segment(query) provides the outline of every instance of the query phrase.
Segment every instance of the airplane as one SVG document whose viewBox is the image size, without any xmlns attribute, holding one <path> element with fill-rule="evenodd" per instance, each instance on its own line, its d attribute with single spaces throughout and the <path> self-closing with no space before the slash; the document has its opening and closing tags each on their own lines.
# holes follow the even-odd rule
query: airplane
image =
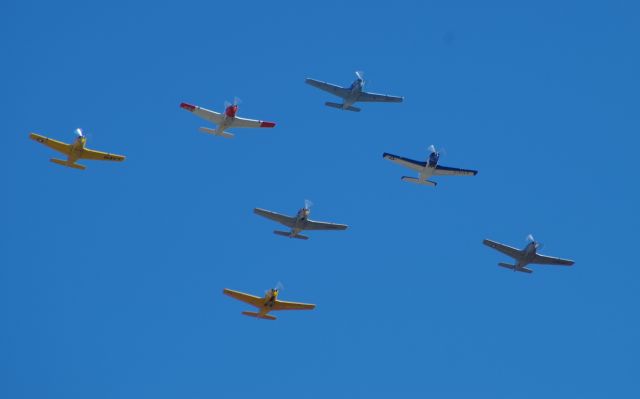
<svg viewBox="0 0 640 399">
<path fill-rule="evenodd" d="M 399 103 L 403 101 L 402 97 L 372 93 L 363 91 L 365 84 L 362 71 L 356 71 L 356 80 L 347 88 L 321 81 L 309 78 L 305 79 L 305 83 L 330 93 L 343 99 L 343 103 L 325 102 L 326 106 L 360 113 L 361 109 L 351 105 L 357 102 L 392 102 Z"/>
<path fill-rule="evenodd" d="M 276 124 L 271 122 L 241 118 L 237 116 L 238 108 L 238 99 L 236 98 L 233 104 L 225 103 L 226 108 L 223 114 L 183 102 L 180 105 L 180 107 L 196 115 L 217 125 L 217 129 L 212 129 L 200 126 L 199 130 L 206 133 L 227 138 L 232 138 L 235 134 L 225 131 L 227 128 L 273 128 Z"/>
<path fill-rule="evenodd" d="M 531 234 L 526 237 L 529 242 L 525 248 L 521 250 L 487 239 L 483 240 L 483 244 L 503 253 L 508 256 L 514 258 L 516 264 L 498 263 L 499 266 L 515 271 L 527 273 L 532 273 L 533 271 L 525 266 L 529 264 L 557 265 L 568 266 L 574 265 L 574 261 L 565 259 L 542 255 L 536 252 L 543 246 L 535 240 Z"/>
<path fill-rule="evenodd" d="M 308 217 L 311 211 L 310 212 L 311 201 L 305 201 L 305 206 L 297 212 L 296 216 L 293 217 L 274 212 L 259 208 L 254 208 L 254 213 L 269 219 L 276 221 L 291 229 L 290 231 L 282 231 L 274 230 L 274 234 L 294 238 L 307 240 L 309 237 L 299 234 L 302 230 L 346 230 L 349 226 L 342 224 L 330 223 L 310 220 Z"/>
<path fill-rule="evenodd" d="M 121 161 L 125 160 L 125 156 L 102 152 L 86 148 L 86 138 L 80 128 L 75 130 L 77 137 L 72 144 L 69 144 L 48 138 L 35 133 L 30 133 L 29 138 L 55 150 L 67 156 L 67 160 L 51 158 L 50 161 L 59 165 L 82 170 L 86 169 L 85 165 L 77 164 L 76 161 L 80 159 L 115 161 Z"/>
<path fill-rule="evenodd" d="M 401 165 L 418 172 L 420 177 L 416 178 L 406 176 L 402 176 L 400 180 L 423 185 L 436 186 L 438 182 L 426 180 L 432 176 L 444 176 L 448 175 L 469 176 L 475 176 L 478 172 L 473 170 L 454 168 L 439 165 L 440 152 L 436 151 L 435 147 L 432 144 L 429 148 L 430 154 L 426 162 L 417 161 L 388 153 L 383 153 L 383 158 L 387 159 Z"/>
<path fill-rule="evenodd" d="M 260 297 L 224 288 L 223 292 L 224 294 L 253 306 L 260 310 L 256 312 L 243 311 L 242 314 L 251 317 L 270 320 L 276 320 L 277 317 L 267 314 L 272 311 L 291 310 L 311 310 L 315 308 L 314 304 L 292 302 L 282 301 L 277 299 L 280 289 L 276 287 L 267 291 L 263 297 Z"/>
</svg>

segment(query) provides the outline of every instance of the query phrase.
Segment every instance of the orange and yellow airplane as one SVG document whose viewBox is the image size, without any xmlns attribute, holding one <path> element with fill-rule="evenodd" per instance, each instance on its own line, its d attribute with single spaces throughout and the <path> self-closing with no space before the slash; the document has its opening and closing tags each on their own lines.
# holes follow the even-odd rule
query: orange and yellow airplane
<svg viewBox="0 0 640 399">
<path fill-rule="evenodd" d="M 56 164 L 82 170 L 86 170 L 86 166 L 74 163 L 80 159 L 115 161 L 122 161 L 126 158 L 124 156 L 108 153 L 92 150 L 85 147 L 86 139 L 81 129 L 76 129 L 77 138 L 72 144 L 68 144 L 39 135 L 35 133 L 30 133 L 29 138 L 34 140 L 59 152 L 67 156 L 67 161 L 53 158 L 49 160 Z"/>
<path fill-rule="evenodd" d="M 247 316 L 270 320 L 276 320 L 276 317 L 266 314 L 271 311 L 288 310 L 311 310 L 315 308 L 314 304 L 299 303 L 283 301 L 277 299 L 279 289 L 275 288 L 267 291 L 264 297 L 259 297 L 236 291 L 224 288 L 223 293 L 233 298 L 254 306 L 259 309 L 258 313 L 245 311 L 241 313 Z"/>
</svg>

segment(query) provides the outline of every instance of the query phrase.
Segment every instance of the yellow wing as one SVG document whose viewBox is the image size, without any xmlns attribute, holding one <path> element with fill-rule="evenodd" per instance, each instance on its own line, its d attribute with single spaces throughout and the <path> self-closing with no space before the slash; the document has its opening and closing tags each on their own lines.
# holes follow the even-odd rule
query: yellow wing
<svg viewBox="0 0 640 399">
<path fill-rule="evenodd" d="M 71 145 L 55 140 L 39 135 L 35 133 L 30 133 L 29 138 L 57 151 L 62 153 L 69 156 Z"/>
<path fill-rule="evenodd" d="M 291 302 L 276 300 L 271 310 L 309 310 L 314 309 L 316 305 L 314 304 L 301 303 Z"/>
<path fill-rule="evenodd" d="M 125 156 L 103 152 L 93 150 L 85 148 L 80 155 L 80 159 L 100 160 L 113 161 L 121 161 L 125 160 Z"/>
<path fill-rule="evenodd" d="M 223 292 L 224 294 L 241 301 L 256 307 L 261 308 L 264 304 L 264 299 L 259 297 L 232 290 L 228 289 L 224 289 Z"/>
</svg>

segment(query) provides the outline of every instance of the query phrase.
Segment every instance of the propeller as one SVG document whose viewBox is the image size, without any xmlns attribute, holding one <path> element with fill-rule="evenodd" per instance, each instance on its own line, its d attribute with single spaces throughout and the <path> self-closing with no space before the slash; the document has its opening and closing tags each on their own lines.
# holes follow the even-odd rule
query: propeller
<svg viewBox="0 0 640 399">
<path fill-rule="evenodd" d="M 233 103 L 228 102 L 230 101 L 225 101 L 225 108 L 231 106 L 231 105 L 236 106 L 240 104 L 242 102 L 240 98 L 236 97 L 234 97 Z"/>
<path fill-rule="evenodd" d="M 265 294 L 267 295 L 271 293 L 273 291 L 278 291 L 278 292 L 284 289 L 284 285 L 279 281 L 275 284 L 274 288 L 265 290 Z"/>
<path fill-rule="evenodd" d="M 304 209 L 306 210 L 310 210 L 311 206 L 313 206 L 313 205 L 312 201 L 311 201 L 307 199 L 305 199 L 304 202 Z"/>
<path fill-rule="evenodd" d="M 363 82 L 364 80 L 364 72 L 362 71 L 355 71 L 355 73 L 358 79 L 362 80 Z"/>
<path fill-rule="evenodd" d="M 79 137 L 84 137 L 84 136 L 83 132 L 81 128 L 78 128 L 74 130 L 75 134 Z"/>
<path fill-rule="evenodd" d="M 543 244 L 539 242 L 536 241 L 532 234 L 528 234 L 526 238 L 527 241 L 530 242 L 534 243 L 536 249 L 541 249 L 543 246 Z"/>
<path fill-rule="evenodd" d="M 447 153 L 446 149 L 442 147 L 442 148 L 437 149 L 432 143 L 428 148 L 428 149 L 430 152 L 431 153 L 436 153 L 440 155 L 446 155 Z"/>
</svg>

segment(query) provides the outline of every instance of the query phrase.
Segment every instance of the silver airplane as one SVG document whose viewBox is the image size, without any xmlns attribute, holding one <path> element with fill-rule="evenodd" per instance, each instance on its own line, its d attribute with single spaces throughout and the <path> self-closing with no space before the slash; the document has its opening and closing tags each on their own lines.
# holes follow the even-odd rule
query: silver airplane
<svg viewBox="0 0 640 399">
<path fill-rule="evenodd" d="M 361 109 L 351 105 L 357 102 L 393 102 L 398 103 L 403 101 L 403 97 L 371 93 L 363 91 L 365 84 L 362 72 L 356 71 L 356 80 L 347 88 L 309 78 L 304 81 L 310 85 L 330 93 L 343 99 L 343 103 L 325 102 L 325 105 L 331 107 L 360 113 Z"/>
<path fill-rule="evenodd" d="M 483 240 L 483 244 L 484 244 L 512 258 L 517 262 L 515 264 L 511 264 L 500 262 L 498 265 L 514 271 L 529 273 L 534 272 L 525 266 L 529 264 L 555 265 L 570 266 L 574 264 L 574 261 L 565 259 L 547 256 L 537 253 L 537 250 L 541 248 L 541 244 L 535 240 L 531 234 L 527 238 L 529 242 L 525 248 L 521 250 L 487 239 Z"/>
<path fill-rule="evenodd" d="M 310 212 L 310 207 L 311 203 L 309 201 L 305 201 L 305 206 L 293 217 L 274 212 L 259 208 L 254 208 L 254 213 L 261 216 L 272 220 L 278 222 L 291 229 L 290 231 L 283 231 L 275 230 L 273 234 L 294 238 L 307 240 L 308 237 L 300 234 L 301 231 L 306 230 L 346 230 L 349 226 L 342 224 L 331 223 L 325 222 L 315 221 L 308 219 Z"/>
</svg>

